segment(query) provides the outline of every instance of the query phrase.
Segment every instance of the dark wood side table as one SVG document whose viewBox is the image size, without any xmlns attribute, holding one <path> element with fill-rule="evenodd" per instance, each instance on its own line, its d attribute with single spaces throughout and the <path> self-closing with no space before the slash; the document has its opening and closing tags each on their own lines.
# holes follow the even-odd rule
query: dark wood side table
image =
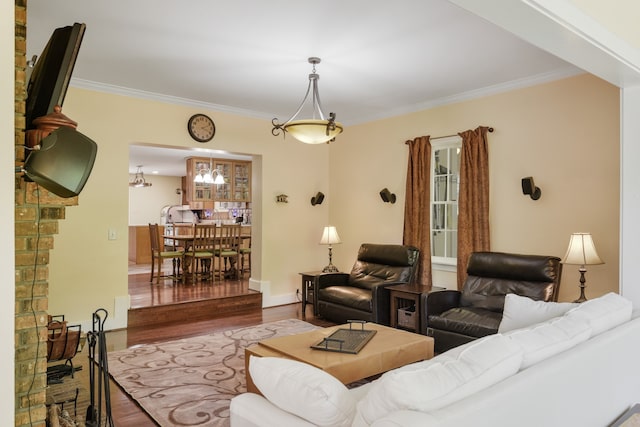
<svg viewBox="0 0 640 427">
<path fill-rule="evenodd" d="M 313 312 L 314 316 L 318 316 L 317 306 L 318 277 L 323 274 L 326 274 L 321 271 L 315 271 L 311 272 L 306 272 L 298 273 L 302 276 L 301 291 L 302 315 L 305 316 L 307 303 L 311 303 L 313 307 Z"/>
<path fill-rule="evenodd" d="M 405 329 L 418 333 L 425 333 L 421 330 L 422 320 L 424 313 L 421 296 L 426 293 L 445 290 L 447 288 L 435 286 L 430 287 L 417 284 L 404 284 L 387 287 L 390 291 L 390 327 Z"/>
</svg>

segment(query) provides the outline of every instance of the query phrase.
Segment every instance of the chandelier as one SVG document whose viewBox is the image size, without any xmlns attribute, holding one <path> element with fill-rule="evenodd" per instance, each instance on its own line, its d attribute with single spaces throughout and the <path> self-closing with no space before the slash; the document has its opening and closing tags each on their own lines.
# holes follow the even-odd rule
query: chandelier
<svg viewBox="0 0 640 427">
<path fill-rule="evenodd" d="M 299 107 L 292 117 L 283 123 L 279 123 L 277 117 L 272 120 L 273 127 L 272 134 L 277 137 L 283 131 L 283 136 L 288 132 L 295 138 L 304 143 L 312 144 L 328 143 L 336 139 L 334 138 L 343 131 L 343 127 L 341 123 L 335 121 L 336 114 L 331 112 L 327 120 L 322 110 L 321 102 L 318 91 L 318 84 L 319 76 L 316 72 L 315 65 L 321 62 L 321 59 L 317 57 L 309 57 L 308 62 L 312 64 L 312 72 L 309 76 L 309 84 L 305 95 Z M 310 119 L 295 120 L 303 108 L 311 91 L 312 97 L 313 117 Z"/>
<path fill-rule="evenodd" d="M 223 176 L 217 169 L 212 169 L 211 164 L 211 160 L 210 160 L 208 169 L 204 168 L 202 169 L 195 175 L 194 180 L 195 183 L 210 184 L 214 184 L 218 185 L 226 183 Z"/>
<path fill-rule="evenodd" d="M 137 171 L 133 180 L 129 182 L 129 186 L 138 188 L 141 187 L 148 187 L 152 186 L 152 183 L 146 181 L 144 177 L 144 175 L 142 171 L 142 165 L 138 165 L 137 167 Z"/>
</svg>

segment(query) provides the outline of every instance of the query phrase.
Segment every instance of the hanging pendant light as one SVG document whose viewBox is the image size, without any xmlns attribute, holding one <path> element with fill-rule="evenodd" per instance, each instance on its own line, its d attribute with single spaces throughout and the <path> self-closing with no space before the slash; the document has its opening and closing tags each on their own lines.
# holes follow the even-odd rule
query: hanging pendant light
<svg viewBox="0 0 640 427">
<path fill-rule="evenodd" d="M 133 180 L 129 182 L 129 186 L 138 188 L 141 187 L 148 187 L 152 186 L 152 183 L 146 181 L 144 177 L 144 175 L 142 171 L 142 165 L 138 165 L 137 167 L 137 171 Z"/>
<path fill-rule="evenodd" d="M 311 57 L 307 60 L 313 66 L 311 75 L 309 73 L 309 83 L 306 94 L 297 110 L 292 117 L 283 123 L 278 123 L 277 117 L 272 120 L 273 127 L 272 134 L 277 137 L 283 131 L 283 137 L 288 131 L 295 138 L 304 143 L 311 144 L 329 143 L 335 139 L 335 137 L 343 131 L 343 127 L 341 123 L 335 121 L 336 114 L 331 112 L 327 120 L 322 110 L 321 102 L 318 91 L 318 84 L 319 76 L 316 72 L 315 65 L 321 62 L 321 59 L 317 57 Z M 303 108 L 311 91 L 312 97 L 313 117 L 309 119 L 295 120 Z"/>
<path fill-rule="evenodd" d="M 225 183 L 224 177 L 221 172 L 219 172 L 217 168 L 212 170 L 211 159 L 210 160 L 208 169 L 202 169 L 195 175 L 194 180 L 195 183 L 212 184 L 220 185 Z"/>
</svg>

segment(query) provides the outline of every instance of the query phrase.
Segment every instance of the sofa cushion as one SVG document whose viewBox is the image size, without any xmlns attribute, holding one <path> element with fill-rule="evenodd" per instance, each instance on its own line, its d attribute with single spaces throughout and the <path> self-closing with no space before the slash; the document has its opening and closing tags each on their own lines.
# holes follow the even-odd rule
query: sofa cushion
<svg viewBox="0 0 640 427">
<path fill-rule="evenodd" d="M 444 330 L 474 337 L 481 337 L 496 333 L 498 329 L 502 317 L 501 313 L 475 307 L 457 307 L 446 311 L 439 315 L 430 315 L 428 319 L 429 327 L 436 329 Z"/>
<path fill-rule="evenodd" d="M 318 294 L 320 300 L 340 305 L 345 305 L 366 312 L 372 312 L 372 294 L 371 290 L 357 287 L 347 286 L 330 286 L 319 290 Z"/>
<path fill-rule="evenodd" d="M 541 323 L 533 325 L 528 328 L 518 329 L 503 334 L 523 349 L 523 361 L 521 369 L 524 369 L 552 356 L 569 349 L 580 343 L 589 339 L 591 335 L 592 330 L 588 322 L 566 316 L 564 316 Z"/>
<path fill-rule="evenodd" d="M 419 256 L 419 251 L 414 247 L 410 246 L 387 244 L 379 244 L 363 243 L 360 248 L 355 262 L 349 277 L 349 285 L 366 289 L 370 289 L 381 282 L 392 283 L 404 283 L 408 282 L 412 279 L 413 267 L 416 263 Z"/>
<path fill-rule="evenodd" d="M 445 353 L 430 360 L 417 363 L 385 373 L 371 385 L 369 392 L 357 405 L 357 419 L 362 420 L 369 424 L 391 412 L 398 410 L 408 409 L 426 412 L 445 406 L 486 388 L 517 372 L 522 361 L 522 350 L 510 340 L 501 335 L 493 335 L 473 342 L 453 357 Z"/>
<path fill-rule="evenodd" d="M 503 316 L 498 329 L 499 334 L 512 330 L 530 326 L 557 317 L 564 315 L 567 311 L 580 305 L 576 303 L 561 303 L 540 301 L 536 301 L 530 298 L 514 294 L 506 294 Z"/>
<path fill-rule="evenodd" d="M 577 307 L 568 312 L 567 316 L 588 322 L 592 329 L 593 336 L 597 335 L 630 320 L 632 315 L 633 307 L 631 301 L 615 293 L 611 292 L 600 297 L 582 303 Z"/>
<path fill-rule="evenodd" d="M 561 269 L 559 263 L 560 259 L 552 256 L 530 255 L 524 255 L 494 252 L 474 252 L 469 259 L 467 267 L 467 278 L 463 288 L 460 302 L 461 306 L 472 306 L 499 312 L 503 310 L 505 294 L 513 293 L 529 297 L 536 300 L 550 301 L 555 297 L 554 293 Z"/>
<path fill-rule="evenodd" d="M 251 356 L 249 366 L 251 377 L 254 383 L 261 393 L 271 402 L 283 410 L 294 414 L 318 426 L 350 426 L 355 414 L 355 402 L 345 385 L 326 372 L 305 363 L 283 358 Z"/>
</svg>

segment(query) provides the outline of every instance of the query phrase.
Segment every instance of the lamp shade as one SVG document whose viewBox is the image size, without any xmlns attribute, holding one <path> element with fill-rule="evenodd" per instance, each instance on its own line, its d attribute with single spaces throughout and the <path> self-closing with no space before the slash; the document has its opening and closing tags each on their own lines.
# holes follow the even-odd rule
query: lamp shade
<svg viewBox="0 0 640 427">
<path fill-rule="evenodd" d="M 304 143 L 311 144 L 319 144 L 328 142 L 334 138 L 344 130 L 341 124 L 336 122 L 332 127 L 327 120 L 319 120 L 309 119 L 307 120 L 300 120 L 292 121 L 285 125 L 284 126 L 285 130 L 298 140 Z"/>
<path fill-rule="evenodd" d="M 562 262 L 566 264 L 585 265 L 595 265 L 604 263 L 598 255 L 591 235 L 590 233 L 573 233 L 570 238 L 569 246 Z"/>
<path fill-rule="evenodd" d="M 223 175 L 216 169 L 215 168 L 214 172 L 216 176 L 215 177 L 213 180 L 213 184 L 218 184 L 216 185 L 225 184 L 225 181 Z"/>
<path fill-rule="evenodd" d="M 320 242 L 320 244 L 324 244 L 328 245 L 342 243 L 336 229 L 336 227 L 332 226 L 325 226 L 323 232 Z"/>
</svg>

